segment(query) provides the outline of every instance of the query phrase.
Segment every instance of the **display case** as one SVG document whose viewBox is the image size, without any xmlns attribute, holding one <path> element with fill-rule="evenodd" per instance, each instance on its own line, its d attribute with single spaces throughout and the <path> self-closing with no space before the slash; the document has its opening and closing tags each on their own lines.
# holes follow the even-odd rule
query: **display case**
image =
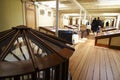
<svg viewBox="0 0 120 80">
<path fill-rule="evenodd" d="M 75 44 L 78 43 L 78 39 L 79 37 L 77 33 L 78 32 L 76 32 L 72 30 L 58 30 L 58 37 L 71 43 L 71 44 Z"/>
<path fill-rule="evenodd" d="M 102 46 L 116 49 L 120 49 L 120 41 L 119 43 L 120 39 L 120 30 L 114 30 L 110 31 L 106 31 L 101 33 L 97 36 L 95 38 L 95 45 L 98 46 Z"/>
</svg>

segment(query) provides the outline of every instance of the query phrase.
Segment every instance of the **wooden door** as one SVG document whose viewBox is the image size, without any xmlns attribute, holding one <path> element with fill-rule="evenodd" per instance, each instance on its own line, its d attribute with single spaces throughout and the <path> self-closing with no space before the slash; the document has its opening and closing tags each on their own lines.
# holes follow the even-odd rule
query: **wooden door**
<svg viewBox="0 0 120 80">
<path fill-rule="evenodd" d="M 36 18 L 35 7 L 33 3 L 34 2 L 26 2 L 26 25 L 31 28 L 36 29 Z"/>
<path fill-rule="evenodd" d="M 70 22 L 69 25 L 72 25 L 72 18 L 73 17 L 69 18 Z"/>
<path fill-rule="evenodd" d="M 76 18 L 76 25 L 78 25 L 78 18 Z"/>
</svg>

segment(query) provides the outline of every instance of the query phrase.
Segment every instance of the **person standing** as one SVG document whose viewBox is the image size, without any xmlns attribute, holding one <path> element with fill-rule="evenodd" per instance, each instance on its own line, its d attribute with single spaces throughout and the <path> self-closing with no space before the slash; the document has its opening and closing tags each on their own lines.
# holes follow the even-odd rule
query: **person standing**
<svg viewBox="0 0 120 80">
<path fill-rule="evenodd" d="M 97 23 L 97 35 L 100 31 L 100 29 L 103 25 L 102 24 L 102 22 L 98 16 Z"/>
<path fill-rule="evenodd" d="M 86 25 L 87 29 L 87 34 L 88 36 L 91 30 L 91 26 L 89 22 L 88 21 Z"/>
<path fill-rule="evenodd" d="M 91 24 L 91 29 L 94 35 L 96 36 L 96 35 L 98 28 L 98 24 L 96 18 L 94 18 Z"/>
</svg>

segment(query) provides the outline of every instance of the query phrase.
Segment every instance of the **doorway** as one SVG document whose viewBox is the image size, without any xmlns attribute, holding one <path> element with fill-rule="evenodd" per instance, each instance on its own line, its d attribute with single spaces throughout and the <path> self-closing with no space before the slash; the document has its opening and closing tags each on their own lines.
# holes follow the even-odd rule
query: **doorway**
<svg viewBox="0 0 120 80">
<path fill-rule="evenodd" d="M 35 6 L 33 2 L 26 2 L 25 4 L 26 18 L 26 26 L 27 26 L 33 29 L 36 29 L 36 13 Z"/>
</svg>

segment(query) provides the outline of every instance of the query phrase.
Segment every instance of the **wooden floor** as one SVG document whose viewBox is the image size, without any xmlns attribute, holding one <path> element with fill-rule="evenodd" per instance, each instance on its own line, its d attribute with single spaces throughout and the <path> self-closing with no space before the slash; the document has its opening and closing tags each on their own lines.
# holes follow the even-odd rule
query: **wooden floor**
<svg viewBox="0 0 120 80">
<path fill-rule="evenodd" d="M 84 42 L 81 41 L 79 44 L 75 45 L 75 51 L 73 55 L 70 59 L 70 61 L 69 68 L 72 76 L 72 80 L 120 80 L 120 50 L 115 50 L 102 47 L 94 46 L 94 40 L 91 40 L 89 39 Z"/>
</svg>

